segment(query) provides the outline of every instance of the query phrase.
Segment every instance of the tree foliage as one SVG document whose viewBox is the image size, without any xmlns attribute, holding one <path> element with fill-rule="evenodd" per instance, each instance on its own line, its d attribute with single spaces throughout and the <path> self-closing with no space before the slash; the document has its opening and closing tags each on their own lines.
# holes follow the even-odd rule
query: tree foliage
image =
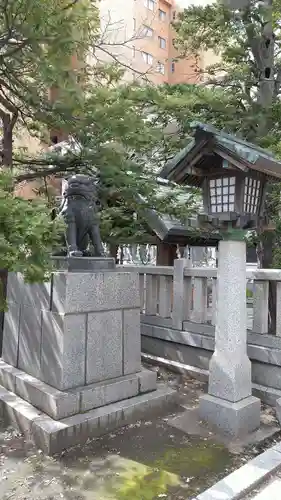
<svg viewBox="0 0 281 500">
<path fill-rule="evenodd" d="M 32 132 L 37 132 L 38 124 L 50 127 L 54 126 L 58 127 L 67 120 L 73 119 L 72 112 L 79 96 L 78 87 L 74 63 L 74 59 L 82 55 L 97 32 L 98 20 L 97 10 L 93 3 L 83 0 L 78 2 L 74 0 L 51 0 L 47 2 L 40 0 L 0 0 L 0 48 L 1 52 L 0 65 L 0 115 L 3 131 L 1 156 L 3 165 L 12 166 L 13 134 L 15 127 L 25 127 Z M 50 102 L 50 88 L 59 87 L 61 98 L 69 104 L 62 109 L 59 102 Z"/>
<path fill-rule="evenodd" d="M 177 35 L 176 44 L 183 53 L 192 52 L 199 53 L 210 48 L 219 56 L 219 62 L 208 68 L 204 78 L 204 85 L 215 92 L 223 92 L 225 102 L 230 103 L 219 113 L 215 113 L 210 121 L 215 125 L 229 132 L 233 132 L 257 144 L 274 152 L 277 156 L 281 157 L 281 110 L 280 97 L 281 93 L 280 0 L 249 0 L 243 9 L 229 10 L 221 1 L 204 7 L 191 6 L 182 13 L 175 24 Z M 271 186 L 266 201 L 267 215 L 276 222 L 276 232 L 264 231 L 258 227 L 258 256 L 262 267 L 281 266 L 279 247 L 281 243 L 280 204 L 280 182 Z M 270 286 L 270 319 L 273 329 L 275 322 L 275 297 L 274 284 Z"/>
<path fill-rule="evenodd" d="M 154 209 L 161 214 L 168 214 L 184 220 L 196 205 L 197 201 L 196 190 L 189 189 L 189 205 L 184 205 L 180 200 L 185 190 L 177 186 L 172 186 L 166 196 L 159 196 L 159 185 L 157 181 L 157 174 L 163 162 L 180 144 L 180 136 L 173 141 L 164 134 L 166 112 L 162 108 L 166 92 L 147 87 L 143 89 L 137 86 L 121 84 L 118 78 L 112 81 L 112 68 L 107 68 L 103 84 L 84 80 L 84 93 L 77 108 L 74 124 L 68 123 L 68 131 L 71 137 L 68 152 L 61 155 L 58 147 L 55 151 L 40 157 L 15 157 L 14 164 L 17 168 L 16 180 L 42 178 L 52 174 L 66 177 L 78 171 L 99 176 L 101 188 L 102 214 L 102 233 L 106 242 L 145 240 L 145 234 L 143 217 L 144 209 Z"/>
<path fill-rule="evenodd" d="M 262 2 L 251 0 L 245 9 L 233 11 L 228 10 L 221 2 L 202 7 L 190 7 L 181 14 L 175 26 L 178 34 L 177 45 L 184 52 L 199 52 L 203 50 L 211 49 L 220 57 L 220 61 L 216 64 L 209 67 L 203 78 L 210 88 L 223 90 L 225 97 L 237 108 L 234 117 L 228 108 L 224 112 L 224 125 L 227 130 L 240 133 L 244 138 L 253 140 L 265 147 L 274 147 L 278 153 L 280 138 L 280 128 L 279 124 L 280 116 L 281 53 L 280 48 L 280 25 L 278 15 L 280 11 L 280 0 L 266 0 Z"/>
<path fill-rule="evenodd" d="M 157 183 L 157 172 L 171 147 L 171 142 L 162 131 L 167 120 L 164 102 L 168 93 L 164 90 L 159 92 L 149 87 L 145 90 L 138 86 L 121 84 L 121 79 L 127 66 L 113 58 L 113 64 L 103 63 L 97 59 L 96 54 L 105 50 L 107 54 L 112 50 L 109 42 L 104 45 L 103 36 L 100 32 L 97 2 L 88 0 L 63 0 L 46 2 L 42 0 L 0 0 L 0 50 L 0 117 L 3 126 L 2 149 L 2 165 L 12 168 L 14 183 L 43 178 L 45 185 L 51 174 L 65 177 L 76 172 L 98 173 L 100 178 L 102 205 L 102 232 L 107 241 L 115 243 L 118 239 L 131 241 L 144 235 L 143 208 L 149 208 L 183 218 L 189 213 L 195 203 L 196 194 L 191 191 L 188 206 L 178 203 L 182 190 L 175 186 L 170 189 L 168 195 L 159 197 L 159 187 Z M 13 145 L 13 138 L 20 127 L 39 137 L 52 129 L 62 131 L 72 145 L 67 154 L 61 155 L 58 150 L 43 155 L 31 156 L 24 151 L 16 151 Z M 43 217 L 42 207 L 34 206 L 34 229 L 36 225 L 36 217 Z M 4 230 L 12 242 L 12 233 L 6 229 L 6 213 L 0 214 Z M 39 248 L 45 247 L 47 256 L 51 245 L 37 240 Z M 20 262 L 29 267 L 31 260 L 23 260 L 23 253 L 17 253 Z M 28 226 L 32 232 L 33 219 L 28 217 Z M 3 265 L 13 261 L 3 256 Z M 19 207 L 19 200 L 15 199 L 15 207 Z M 29 210 L 30 204 L 20 206 Z M 17 227 L 16 223 L 14 229 L 16 239 Z M 42 253 L 40 263 L 44 261 Z M 95 64 L 91 64 L 95 56 Z"/>
<path fill-rule="evenodd" d="M 11 176 L 2 172 L 0 175 L 0 268 L 15 272 L 20 270 L 29 282 L 42 281 L 48 278 L 50 270 L 50 256 L 53 245 L 57 242 L 60 231 L 61 221 L 53 222 L 44 204 L 39 200 L 35 203 L 14 196 L 12 190 L 13 182 Z"/>
<path fill-rule="evenodd" d="M 223 92 L 224 103 L 229 102 L 219 113 L 214 113 L 210 121 L 215 125 L 229 132 L 233 132 L 261 146 L 269 149 L 280 157 L 281 153 L 281 106 L 280 102 L 281 84 L 280 10 L 280 0 L 267 0 L 261 1 L 249 0 L 247 6 L 240 10 L 229 10 L 220 2 L 202 7 L 191 6 L 181 14 L 175 25 L 177 36 L 176 44 L 183 53 L 192 52 L 198 53 L 208 49 L 213 50 L 220 58 L 218 63 L 209 67 L 204 77 L 205 85 L 215 92 Z M 267 209 L 269 214 L 275 221 L 279 218 L 280 202 L 276 203 L 281 186 L 277 184 L 271 188 L 268 198 Z M 263 234 L 264 243 L 261 255 L 262 265 L 268 268 L 272 263 L 272 250 L 270 255 L 269 247 L 273 247 L 272 235 Z M 276 247 L 279 246 L 279 231 L 277 231 L 277 240 Z"/>
<path fill-rule="evenodd" d="M 50 257 L 51 249 L 57 240 L 57 222 L 52 222 L 49 211 L 44 203 L 32 203 L 13 196 L 14 148 L 15 131 L 24 128 L 31 133 L 38 134 L 41 129 L 64 124 L 73 119 L 72 111 L 78 103 L 79 89 L 71 58 L 82 53 L 89 44 L 89 36 L 95 36 L 98 19 L 94 5 L 86 0 L 81 2 L 74 0 L 45 1 L 35 0 L 0 0 L 0 116 L 2 136 L 0 149 L 2 168 L 8 168 L 9 173 L 2 169 L 0 179 L 1 269 L 21 270 L 29 281 L 41 280 L 46 278 L 50 269 Z M 50 102 L 49 90 L 58 85 L 67 105 L 62 109 L 59 103 Z M 95 16 L 88 16 L 91 11 Z"/>
</svg>

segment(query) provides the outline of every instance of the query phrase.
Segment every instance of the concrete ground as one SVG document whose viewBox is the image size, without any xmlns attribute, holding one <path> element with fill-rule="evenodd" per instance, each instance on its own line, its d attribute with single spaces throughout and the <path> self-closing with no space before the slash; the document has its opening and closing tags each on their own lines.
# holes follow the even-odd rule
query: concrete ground
<svg viewBox="0 0 281 500">
<path fill-rule="evenodd" d="M 221 444 L 216 443 L 211 432 L 206 437 L 190 436 L 169 424 L 170 418 L 177 415 L 174 413 L 131 425 L 109 435 L 89 442 L 82 447 L 77 447 L 51 458 L 36 450 L 13 430 L 2 426 L 0 430 L 0 499 L 5 500 L 149 500 L 160 498 L 174 500 L 191 499 L 223 477 L 262 451 L 261 447 L 252 446 L 242 453 L 231 453 Z M 158 377 L 179 390 L 182 403 L 190 407 L 197 405 L 199 395 L 204 391 L 204 384 L 190 378 L 173 375 L 161 369 Z M 264 408 L 270 418 L 274 418 L 270 409 Z"/>
</svg>

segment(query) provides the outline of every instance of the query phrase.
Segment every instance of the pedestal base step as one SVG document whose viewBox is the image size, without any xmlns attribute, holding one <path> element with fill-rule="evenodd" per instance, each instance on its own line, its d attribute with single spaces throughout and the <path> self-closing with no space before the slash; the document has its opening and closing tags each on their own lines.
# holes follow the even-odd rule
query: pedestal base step
<svg viewBox="0 0 281 500">
<path fill-rule="evenodd" d="M 160 412 L 171 405 L 173 408 L 177 400 L 177 392 L 168 388 L 164 384 L 160 384 L 156 391 L 141 395 L 96 409 L 57 421 L 38 410 L 33 406 L 13 393 L 0 386 L 0 406 L 3 417 L 27 438 L 32 440 L 38 448 L 51 455 L 73 446 L 85 443 L 89 438 L 98 437 L 123 426 L 134 422 L 144 417 L 148 418 L 153 413 Z"/>
<path fill-rule="evenodd" d="M 156 390 L 156 382 L 157 376 L 156 372 L 145 369 L 135 374 L 120 377 L 80 387 L 66 391 L 61 391 L 51 386 L 0 360 L 0 385 L 19 396 L 54 419 L 58 420 L 81 413 L 145 393 Z"/>
<path fill-rule="evenodd" d="M 237 437 L 224 433 L 221 429 L 202 420 L 199 414 L 199 408 L 183 405 L 185 411 L 169 418 L 167 421 L 170 426 L 179 430 L 188 435 L 197 436 L 201 439 L 209 439 L 212 435 L 212 441 L 221 444 L 228 449 L 231 453 L 238 454 L 242 454 L 247 447 L 256 445 L 260 445 L 266 441 L 280 434 L 280 427 L 274 423 L 276 422 L 268 421 L 268 417 L 265 412 L 262 416 L 260 427 L 254 431 L 247 433 Z"/>
<path fill-rule="evenodd" d="M 207 422 L 215 428 L 220 429 L 222 432 L 235 438 L 240 437 L 256 430 L 260 425 L 260 414 L 261 404 L 258 398 L 250 396 L 236 403 L 232 403 L 208 394 L 204 394 L 199 401 L 199 415 L 201 419 Z"/>
</svg>

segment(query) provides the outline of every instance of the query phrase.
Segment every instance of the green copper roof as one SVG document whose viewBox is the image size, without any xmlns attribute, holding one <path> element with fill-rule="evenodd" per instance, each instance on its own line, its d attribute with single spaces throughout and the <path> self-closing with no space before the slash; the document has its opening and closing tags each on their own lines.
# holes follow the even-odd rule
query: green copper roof
<svg viewBox="0 0 281 500">
<path fill-rule="evenodd" d="M 224 159 L 223 151 L 233 157 L 236 161 L 240 159 L 241 164 L 249 168 L 263 173 L 269 177 L 281 179 L 281 162 L 276 159 L 272 153 L 240 138 L 218 130 L 211 125 L 205 124 L 198 122 L 193 122 L 189 125 L 194 130 L 193 137 L 188 143 L 186 147 L 180 151 L 177 155 L 167 161 L 160 174 L 161 177 L 181 183 L 188 183 L 192 185 L 200 185 L 200 177 L 190 170 L 190 162 L 201 150 L 204 155 L 204 150 L 200 149 L 201 139 L 213 139 L 215 143 L 209 143 L 213 148 L 215 153 Z M 223 160 L 223 166 L 227 167 L 227 162 Z"/>
<path fill-rule="evenodd" d="M 269 159 L 273 159 L 274 155 L 268 151 L 257 146 L 249 142 L 244 141 L 236 136 L 225 133 L 226 132 L 219 131 L 212 126 L 198 122 L 192 122 L 190 127 L 194 129 L 199 128 L 204 131 L 212 133 L 215 137 L 217 142 L 223 146 L 227 147 L 227 149 L 231 150 L 243 158 L 251 163 L 255 163 L 259 157 L 263 157 Z"/>
</svg>

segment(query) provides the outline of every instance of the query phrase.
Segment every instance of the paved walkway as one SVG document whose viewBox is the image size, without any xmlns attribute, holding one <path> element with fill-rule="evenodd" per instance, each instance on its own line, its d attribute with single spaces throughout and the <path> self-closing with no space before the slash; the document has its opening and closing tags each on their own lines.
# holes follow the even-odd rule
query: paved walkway
<svg viewBox="0 0 281 500">
<path fill-rule="evenodd" d="M 248 496 L 246 496 L 244 500 L 281 500 L 281 469 L 277 472 L 268 479 L 266 483 L 261 486 L 257 489 L 253 490 Z"/>
</svg>

